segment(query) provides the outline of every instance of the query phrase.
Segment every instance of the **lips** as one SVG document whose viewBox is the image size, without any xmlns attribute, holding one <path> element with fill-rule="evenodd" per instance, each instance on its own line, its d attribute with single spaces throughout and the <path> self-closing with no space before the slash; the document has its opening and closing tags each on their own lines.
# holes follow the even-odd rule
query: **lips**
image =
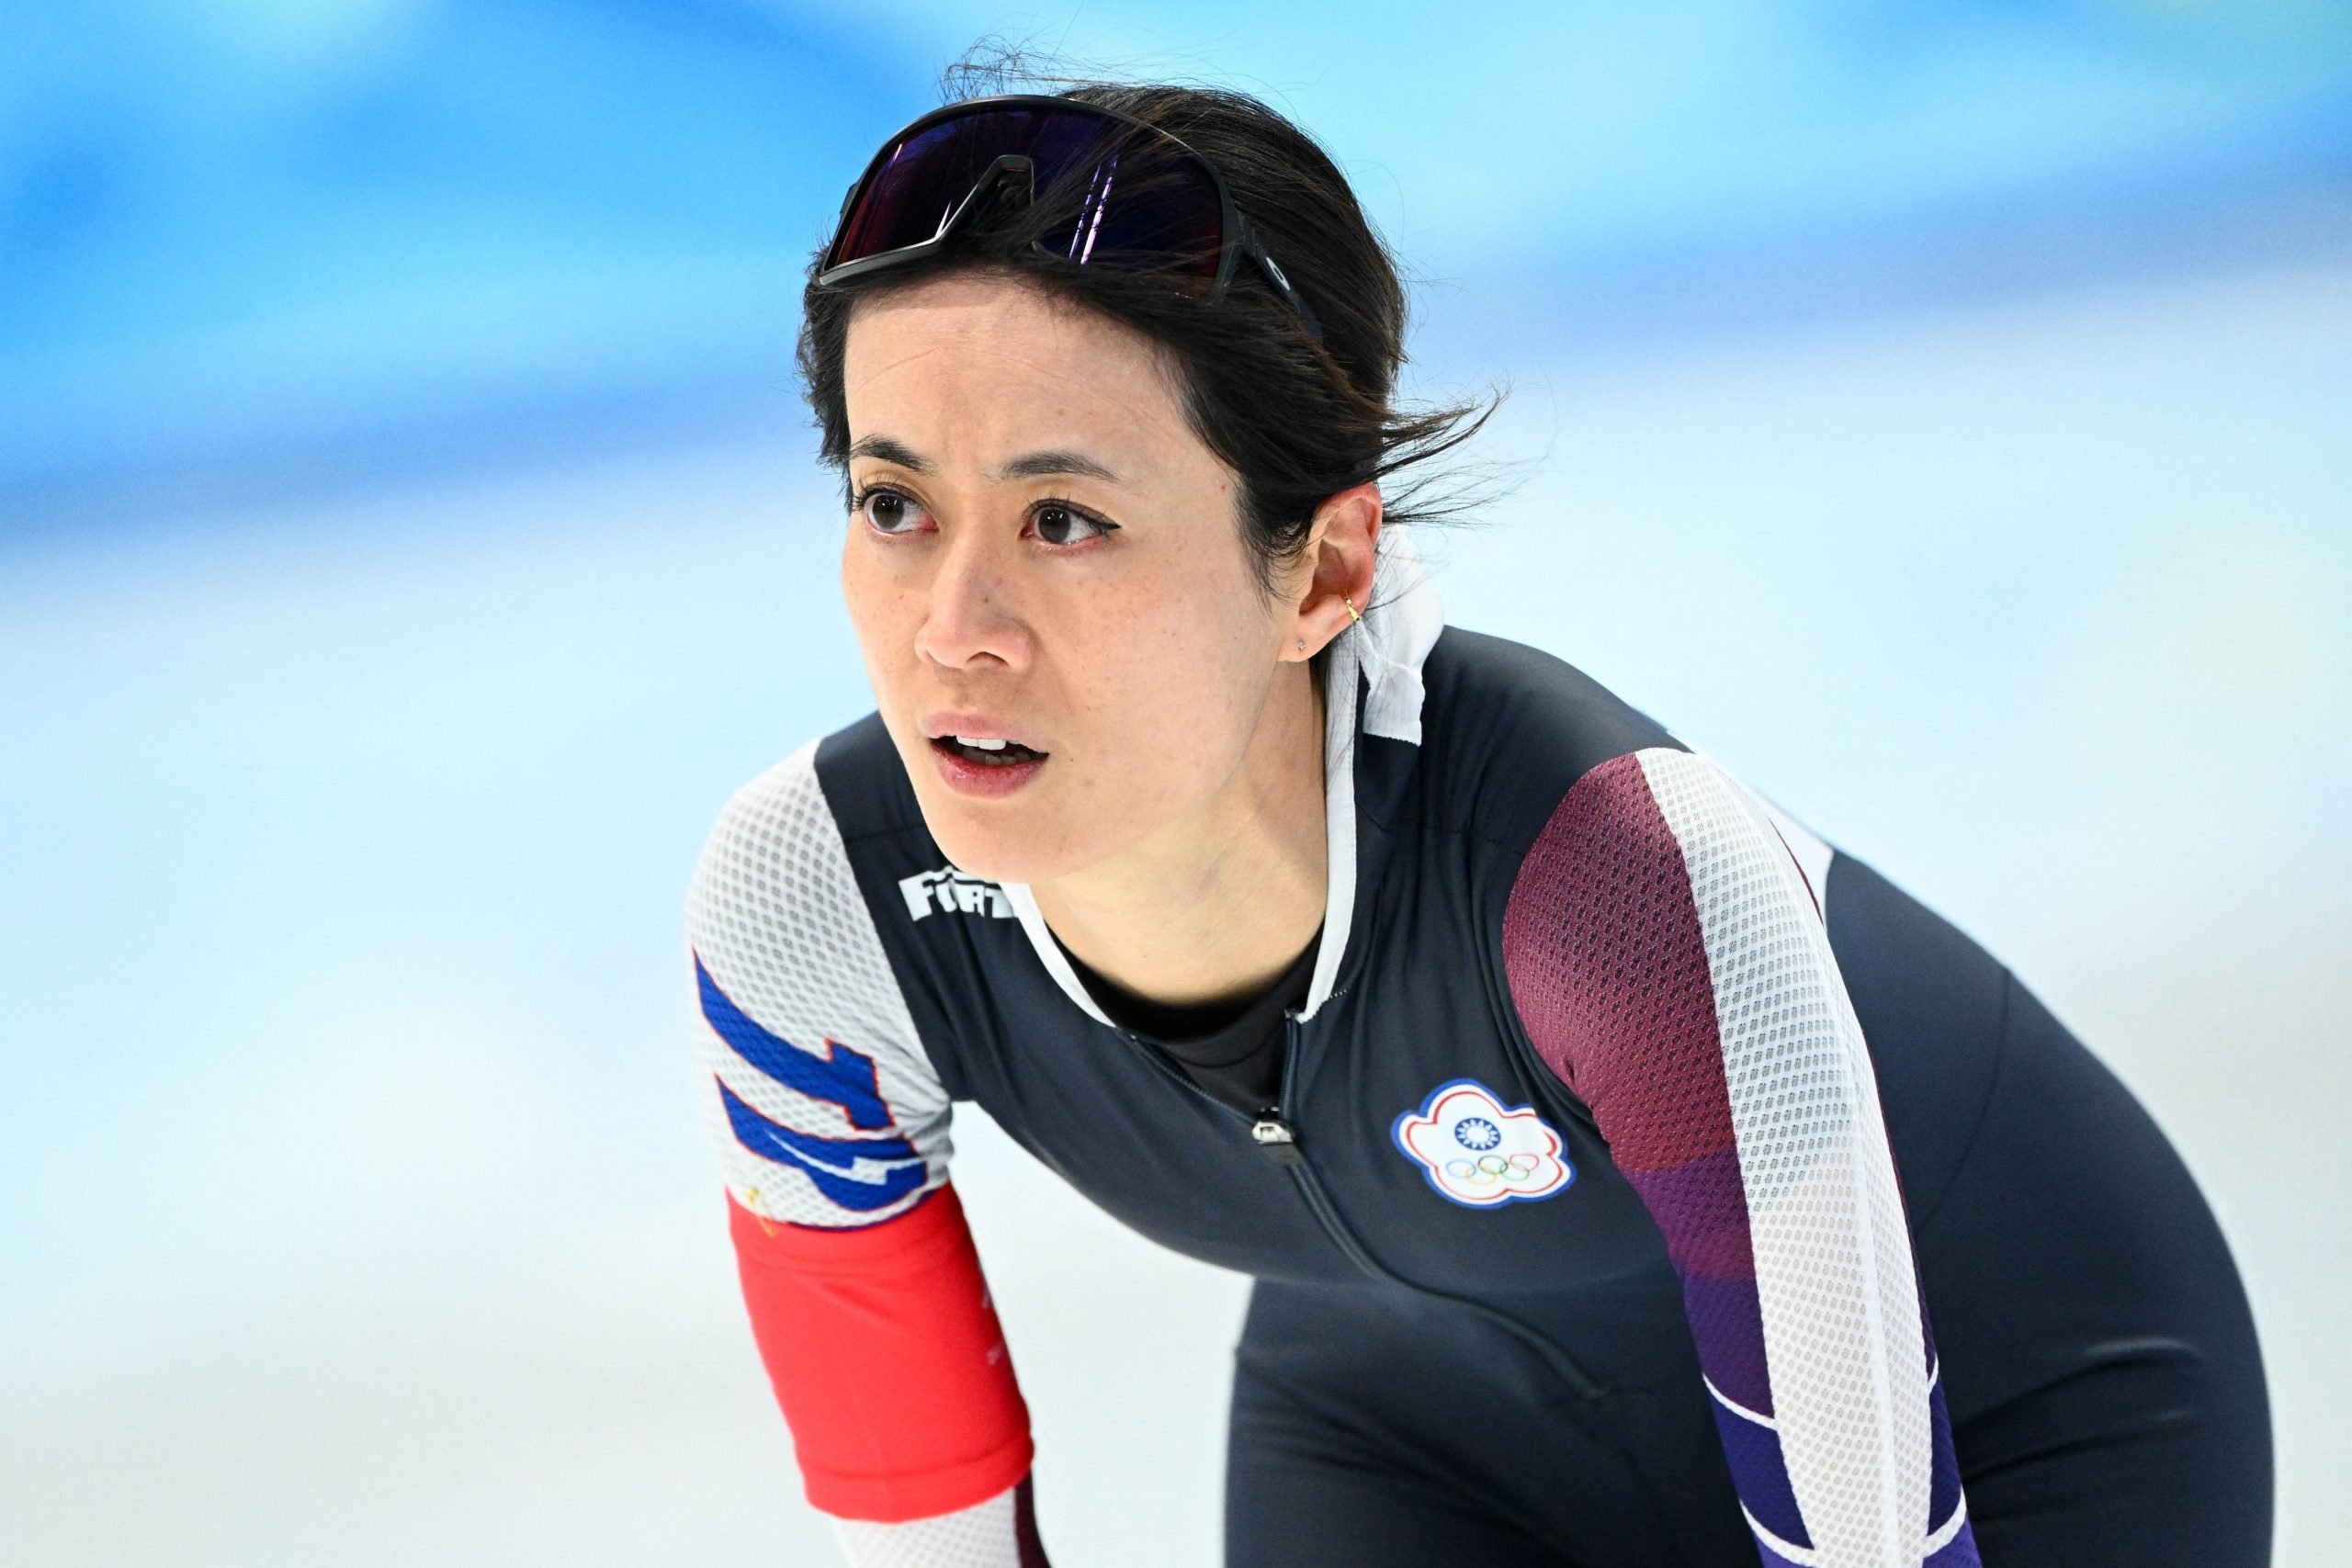
<svg viewBox="0 0 2352 1568">
<path fill-rule="evenodd" d="M 1001 798 L 1021 789 L 1039 773 L 1051 753 L 1010 735 L 1011 724 L 976 713 L 943 713 L 925 716 L 920 727 L 942 780 L 957 794 L 982 798 Z"/>
<path fill-rule="evenodd" d="M 936 750 L 952 754 L 974 765 L 988 767 L 1005 767 L 1043 761 L 1047 754 L 1020 742 L 1001 739 L 979 739 L 960 736 L 944 736 L 933 739 L 930 744 Z"/>
</svg>

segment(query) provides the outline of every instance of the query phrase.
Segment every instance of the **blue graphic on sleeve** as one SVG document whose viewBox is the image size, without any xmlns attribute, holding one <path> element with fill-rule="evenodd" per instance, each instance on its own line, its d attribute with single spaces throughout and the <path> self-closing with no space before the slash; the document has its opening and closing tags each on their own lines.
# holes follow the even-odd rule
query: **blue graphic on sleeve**
<svg viewBox="0 0 2352 1568">
<path fill-rule="evenodd" d="M 798 1132 L 765 1118 L 720 1081 L 718 1087 L 729 1120 L 738 1142 L 757 1156 L 800 1170 L 827 1199 L 843 1209 L 865 1212 L 884 1208 L 922 1188 L 927 1168 L 911 1145 L 903 1138 L 828 1139 Z"/>
<path fill-rule="evenodd" d="M 1454 1138 L 1464 1147 L 1477 1151 L 1492 1149 L 1501 1142 L 1500 1130 L 1490 1121 L 1475 1116 L 1463 1119 L 1454 1127 Z"/>
<path fill-rule="evenodd" d="M 804 1050 L 778 1037 L 743 1013 L 715 982 L 697 955 L 695 960 L 702 1010 L 715 1031 L 740 1056 L 763 1075 L 812 1098 L 840 1105 L 854 1128 L 876 1131 L 892 1129 L 895 1121 L 879 1093 L 875 1062 L 868 1056 L 835 1042 L 826 1041 L 824 1055 Z"/>
</svg>

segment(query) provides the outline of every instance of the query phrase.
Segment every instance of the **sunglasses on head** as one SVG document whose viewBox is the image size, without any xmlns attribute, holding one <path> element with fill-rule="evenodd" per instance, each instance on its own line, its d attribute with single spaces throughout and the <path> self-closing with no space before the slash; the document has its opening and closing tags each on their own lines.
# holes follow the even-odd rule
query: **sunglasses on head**
<svg viewBox="0 0 2352 1568">
<path fill-rule="evenodd" d="M 1221 300 L 1241 258 L 1250 259 L 1321 344 L 1320 324 L 1236 206 L 1217 169 L 1179 140 L 1136 118 L 1065 97 L 1008 94 L 971 100 L 928 112 L 890 137 L 846 195 L 835 233 L 815 279 L 820 288 L 927 256 L 945 247 L 995 200 L 1034 203 L 1041 190 L 1077 200 L 1074 220 L 1034 244 L 1040 253 L 1076 264 L 1146 267 L 1211 306 Z"/>
</svg>

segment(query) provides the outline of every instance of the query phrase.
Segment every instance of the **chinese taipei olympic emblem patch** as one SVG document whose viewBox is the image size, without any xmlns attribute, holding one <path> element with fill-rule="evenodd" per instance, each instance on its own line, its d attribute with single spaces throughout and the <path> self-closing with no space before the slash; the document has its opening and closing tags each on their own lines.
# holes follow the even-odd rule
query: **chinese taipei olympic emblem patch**
<svg viewBox="0 0 2352 1568">
<path fill-rule="evenodd" d="M 1444 1083 L 1431 1091 L 1419 1109 L 1400 1114 L 1392 1127 L 1393 1139 L 1442 1197 L 1468 1207 L 1486 1208 L 1552 1197 L 1574 1181 L 1575 1170 L 1563 1155 L 1562 1138 L 1532 1107 L 1505 1107 L 1492 1091 L 1475 1080 L 1464 1078 Z"/>
</svg>

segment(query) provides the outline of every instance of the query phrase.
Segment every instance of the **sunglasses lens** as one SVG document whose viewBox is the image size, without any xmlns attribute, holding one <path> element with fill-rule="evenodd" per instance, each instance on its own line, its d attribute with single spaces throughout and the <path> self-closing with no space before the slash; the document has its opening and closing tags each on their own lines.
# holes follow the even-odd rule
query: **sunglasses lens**
<svg viewBox="0 0 2352 1568">
<path fill-rule="evenodd" d="M 827 265 L 837 266 L 933 238 L 999 154 L 1023 152 L 1034 135 L 1035 114 L 1002 111 L 939 122 L 892 146 L 850 201 Z"/>
<path fill-rule="evenodd" d="M 1223 243 L 1222 199 L 1211 175 L 1192 156 L 1159 157 L 1147 132 L 1091 112 L 1042 108 L 980 110 L 935 123 L 893 146 L 850 201 L 826 265 L 836 266 L 933 240 L 1001 156 L 1028 158 L 1035 197 L 1050 210 L 1075 214 L 1040 244 L 1080 264 L 1116 257 L 1123 265 L 1151 265 L 1191 291 L 1207 293 L 1218 272 Z"/>
</svg>

